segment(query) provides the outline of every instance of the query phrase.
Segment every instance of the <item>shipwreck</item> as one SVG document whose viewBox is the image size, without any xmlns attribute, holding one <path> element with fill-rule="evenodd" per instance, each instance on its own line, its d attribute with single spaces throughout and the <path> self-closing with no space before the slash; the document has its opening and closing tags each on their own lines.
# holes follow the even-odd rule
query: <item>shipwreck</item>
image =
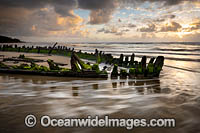
<svg viewBox="0 0 200 133">
<path fill-rule="evenodd" d="M 119 78 L 117 77 L 124 78 L 150 78 L 159 77 L 161 72 L 164 65 L 164 56 L 151 57 L 147 63 L 147 57 L 142 55 L 141 61 L 136 61 L 134 52 L 131 56 L 124 56 L 122 53 L 119 58 L 115 58 L 110 54 L 106 54 L 103 52 L 96 49 L 94 53 L 90 53 L 79 51 L 77 52 L 73 49 L 68 48 L 64 46 L 57 46 L 56 48 L 57 42 L 51 47 L 28 47 L 24 46 L 20 47 L 16 45 L 13 48 L 13 45 L 6 45 L 0 46 L 0 51 L 18 52 L 29 53 L 36 53 L 41 54 L 69 56 L 71 57 L 71 69 L 61 67 L 69 64 L 58 63 L 50 59 L 46 61 L 44 60 L 28 58 L 21 54 L 19 57 L 8 58 L 4 58 L 0 63 L 0 73 L 22 74 L 31 75 L 53 76 L 64 77 L 71 77 L 94 78 L 109 78 L 109 74 L 111 78 Z M 23 62 L 22 64 L 9 66 L 4 62 Z M 83 62 L 85 61 L 80 60 L 83 59 L 92 60 L 96 62 L 92 64 Z M 104 67 L 101 71 L 98 64 L 103 63 L 109 65 Z M 38 65 L 39 62 L 47 62 L 49 66 Z M 110 75 L 107 71 L 109 67 L 111 70 Z"/>
</svg>

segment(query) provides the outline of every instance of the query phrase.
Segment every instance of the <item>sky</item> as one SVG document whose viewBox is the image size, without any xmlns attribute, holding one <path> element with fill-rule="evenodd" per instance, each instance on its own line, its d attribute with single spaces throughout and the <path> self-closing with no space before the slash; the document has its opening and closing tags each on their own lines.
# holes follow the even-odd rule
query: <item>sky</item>
<svg viewBox="0 0 200 133">
<path fill-rule="evenodd" d="M 174 42 L 179 41 L 200 42 L 200 0 L 0 0 L 0 35 L 15 37 L 25 41 L 38 42 L 93 42 Z"/>
</svg>

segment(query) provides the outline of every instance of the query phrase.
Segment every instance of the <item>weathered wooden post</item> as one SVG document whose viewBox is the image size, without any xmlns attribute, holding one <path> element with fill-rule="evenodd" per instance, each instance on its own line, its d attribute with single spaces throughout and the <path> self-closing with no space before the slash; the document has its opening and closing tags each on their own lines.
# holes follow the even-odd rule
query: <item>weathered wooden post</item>
<svg viewBox="0 0 200 133">
<path fill-rule="evenodd" d="M 146 70 L 146 60 L 147 60 L 146 56 L 143 56 L 141 61 L 142 71 L 144 74 Z"/>
<path fill-rule="evenodd" d="M 92 71 L 93 69 L 96 73 L 100 73 L 99 65 L 98 64 L 94 64 L 92 67 Z"/>
<path fill-rule="evenodd" d="M 160 73 L 160 71 L 161 71 L 164 64 L 164 56 L 158 56 L 156 59 L 155 63 L 154 64 L 154 75 L 158 77 L 159 77 Z"/>
<path fill-rule="evenodd" d="M 57 43 L 57 41 L 50 50 L 48 54 L 50 55 L 55 47 L 56 47 Z"/>
<path fill-rule="evenodd" d="M 98 50 L 96 48 L 95 50 L 95 54 L 97 57 L 98 53 Z"/>
<path fill-rule="evenodd" d="M 125 58 L 125 62 L 124 63 L 127 68 L 129 61 L 129 56 L 126 56 Z"/>
<path fill-rule="evenodd" d="M 18 47 L 18 52 L 20 52 L 21 48 L 22 47 Z"/>
<path fill-rule="evenodd" d="M 111 78 L 117 78 L 118 74 L 118 66 L 119 65 L 115 64 L 113 69 L 111 73 Z"/>
<path fill-rule="evenodd" d="M 129 66 L 133 66 L 134 62 L 135 55 L 134 52 L 131 56 L 131 60 L 130 61 Z"/>
<path fill-rule="evenodd" d="M 153 63 L 155 59 L 156 58 L 152 57 L 149 62 L 149 63 Z"/>
<path fill-rule="evenodd" d="M 112 85 L 113 88 L 117 88 L 117 82 L 113 82 Z"/>
<path fill-rule="evenodd" d="M 129 78 L 134 78 L 136 75 L 136 68 L 130 68 L 129 71 Z"/>
<path fill-rule="evenodd" d="M 42 48 L 38 47 L 38 49 L 37 53 L 40 53 L 40 49 Z"/>
<path fill-rule="evenodd" d="M 79 95 L 78 91 L 79 89 L 78 88 L 80 87 L 72 87 L 72 93 L 74 94 L 72 94 L 74 97 Z"/>
<path fill-rule="evenodd" d="M 81 70 L 81 69 L 76 60 L 74 56 L 74 55 L 73 51 L 71 55 L 71 61 L 70 59 L 71 65 L 71 67 L 72 71 L 76 72 L 80 72 Z"/>
<path fill-rule="evenodd" d="M 127 79 L 128 74 L 126 69 L 121 69 L 120 72 L 120 77 L 125 79 L 126 77 Z"/>
<path fill-rule="evenodd" d="M 53 62 L 55 61 L 48 59 L 47 62 L 49 66 L 50 70 L 60 70 L 59 66 L 57 66 L 59 65 Z"/>
<path fill-rule="evenodd" d="M 97 52 L 96 59 L 96 63 L 100 64 L 102 60 L 101 59 L 100 53 L 99 55 Z"/>
<path fill-rule="evenodd" d="M 119 60 L 119 66 L 122 66 L 123 62 L 124 56 L 125 55 L 121 54 Z"/>
<path fill-rule="evenodd" d="M 155 59 L 156 58 L 152 57 L 149 62 L 147 67 L 147 71 L 146 76 L 151 77 L 153 76 L 154 68 L 154 64 L 153 63 Z"/>
<path fill-rule="evenodd" d="M 5 47 L 7 46 L 3 45 L 2 51 L 5 51 Z"/>
<path fill-rule="evenodd" d="M 99 54 L 100 54 L 101 57 L 102 55 L 102 51 L 101 50 Z"/>
</svg>

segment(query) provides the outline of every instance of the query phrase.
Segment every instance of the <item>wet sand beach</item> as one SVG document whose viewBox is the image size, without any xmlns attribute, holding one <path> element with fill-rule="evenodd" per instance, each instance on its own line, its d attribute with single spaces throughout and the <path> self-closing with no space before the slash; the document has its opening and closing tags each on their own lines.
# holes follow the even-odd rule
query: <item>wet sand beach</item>
<svg viewBox="0 0 200 133">
<path fill-rule="evenodd" d="M 200 132 L 200 81 L 200 61 L 182 60 L 180 59 L 199 59 L 199 51 L 194 52 L 190 52 L 190 50 L 200 49 L 200 45 L 184 45 L 180 44 L 167 46 L 169 51 L 164 50 L 167 45 L 154 45 L 154 47 L 148 47 L 151 45 L 134 45 L 114 44 L 106 46 L 102 44 L 97 48 L 109 52 L 110 50 L 113 55 L 118 56 L 119 54 L 116 49 L 125 54 L 129 54 L 134 51 L 135 51 L 137 55 L 152 55 L 150 51 L 154 53 L 153 55 L 165 55 L 163 56 L 174 59 L 165 59 L 165 65 L 161 73 L 160 78 L 148 79 L 111 79 L 109 78 L 104 80 L 96 79 L 70 78 L 49 77 L 41 76 L 16 75 L 10 74 L 0 74 L 0 131 L 5 132 L 56 132 L 73 132 L 77 133 L 94 132 L 115 132 L 158 133 L 162 132 L 195 133 Z M 147 119 L 156 118 L 176 118 L 176 128 L 135 128 L 131 130 L 128 130 L 124 128 L 46 128 L 42 127 L 38 124 L 33 128 L 27 128 L 24 123 L 24 117 L 29 114 L 33 114 L 38 118 L 44 115 L 48 115 L 54 118 L 85 118 L 89 115 L 93 116 L 97 115 L 101 117 L 108 115 L 113 118 L 143 118 Z M 70 58 L 61 56 L 49 56 L 38 54 L 29 54 L 25 53 L 26 56 L 41 59 L 53 59 L 57 62 L 70 64 Z M 70 47 L 75 47 L 75 51 L 85 47 L 86 51 L 92 51 L 98 46 L 94 44 L 74 44 Z M 5 57 L 13 57 L 22 53 L 6 52 L 1 52 L 0 55 L 5 55 Z M 186 49 L 185 51 L 173 52 L 175 50 L 179 50 L 182 48 Z"/>
</svg>

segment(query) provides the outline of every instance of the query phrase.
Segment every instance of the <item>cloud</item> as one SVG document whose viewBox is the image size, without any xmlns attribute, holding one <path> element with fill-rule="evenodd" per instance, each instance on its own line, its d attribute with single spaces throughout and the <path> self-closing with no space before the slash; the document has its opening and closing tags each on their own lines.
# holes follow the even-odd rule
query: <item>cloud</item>
<svg viewBox="0 0 200 133">
<path fill-rule="evenodd" d="M 118 29 L 117 28 L 113 26 L 114 27 L 108 28 L 103 28 L 99 30 L 97 30 L 98 33 L 102 32 L 107 34 L 110 33 L 114 33 L 114 34 L 118 33 Z"/>
<path fill-rule="evenodd" d="M 102 33 L 109 34 L 113 34 L 119 36 L 121 36 L 125 34 L 125 33 L 131 31 L 128 29 L 119 29 L 113 26 L 111 27 L 105 27 L 98 30 L 97 29 L 97 33 Z"/>
<path fill-rule="evenodd" d="M 115 10 L 117 6 L 116 0 L 78 0 L 79 6 L 79 8 L 84 9 L 90 10 L 91 11 L 90 16 L 89 24 L 102 24 L 106 23 L 110 21 L 112 17 L 111 17 Z"/>
<path fill-rule="evenodd" d="M 124 24 L 120 27 L 132 29 L 138 27 L 136 25 L 132 23 L 127 23 L 129 24 Z"/>
<path fill-rule="evenodd" d="M 115 10 L 119 7 L 123 5 L 129 6 L 132 5 L 137 5 L 137 3 L 142 3 L 147 1 L 150 2 L 157 2 L 164 3 L 169 6 L 171 5 L 175 5 L 185 1 L 199 2 L 199 0 L 34 0 L 30 1 L 26 0 L 1 0 L 0 3 L 1 7 L 10 8 L 24 8 L 28 10 L 33 10 L 43 8 L 47 6 L 50 6 L 54 8 L 55 12 L 59 14 L 64 17 L 69 16 L 75 16 L 72 13 L 73 10 L 78 8 L 83 9 L 89 10 L 91 11 L 90 15 L 90 19 L 89 23 L 92 24 L 101 24 L 109 22 L 112 17 L 111 17 Z M 162 19 L 161 19 L 157 21 L 162 21 Z"/>
<path fill-rule="evenodd" d="M 182 26 L 178 23 L 173 21 L 164 25 L 157 25 L 157 26 L 154 24 L 150 24 L 146 27 L 144 27 L 137 29 L 137 31 L 144 32 L 178 32 L 182 30 Z"/>
<path fill-rule="evenodd" d="M 191 32 L 200 30 L 200 19 L 198 19 L 196 20 L 190 24 L 189 24 L 185 27 L 184 27 L 181 29 L 185 32 Z"/>
<path fill-rule="evenodd" d="M 134 24 L 130 23 L 126 26 L 130 28 L 135 28 L 137 26 Z"/>
<path fill-rule="evenodd" d="M 110 21 L 111 17 L 112 13 L 113 15 L 114 10 L 112 9 L 100 9 L 96 10 L 93 10 L 91 11 L 89 19 L 90 19 L 89 22 L 89 24 L 104 24 Z"/>
<path fill-rule="evenodd" d="M 115 0 L 78 0 L 79 8 L 93 10 L 100 9 L 104 9 L 115 8 L 116 6 L 115 2 L 117 1 Z"/>
<path fill-rule="evenodd" d="M 178 23 L 176 22 L 172 22 L 170 23 L 169 23 L 165 25 L 162 27 L 161 28 L 159 32 L 178 32 L 180 28 L 181 30 L 182 26 Z"/>
<path fill-rule="evenodd" d="M 103 24 L 109 22 L 114 11 L 117 6 L 115 2 L 117 0 L 78 0 L 78 7 L 82 9 L 86 9 L 91 11 L 89 20 L 89 24 Z"/>
<path fill-rule="evenodd" d="M 30 10 L 38 9 L 43 8 L 47 6 L 51 6 L 54 7 L 55 11 L 61 15 L 64 16 L 73 15 L 69 13 L 71 12 L 70 11 L 76 8 L 77 4 L 76 0 L 30 0 L 32 1 L 24 0 L 1 0 L 0 3 L 1 6 L 7 8 L 24 8 Z"/>
<path fill-rule="evenodd" d="M 32 11 L 30 12 L 29 10 L 21 8 L 16 8 L 18 9 L 11 8 L 9 13 L 14 15 L 7 15 L 6 13 L 0 12 L 0 16 L 4 16 L 4 19 L 0 19 L 0 34 L 2 34 L 12 36 L 38 36 L 42 37 L 49 36 L 63 36 L 70 37 L 81 36 L 83 32 L 82 28 L 84 27 L 83 22 L 84 21 L 81 17 L 74 14 L 72 10 L 71 14 L 74 16 L 67 16 L 65 17 L 58 14 L 57 14 L 53 8 L 41 8 L 40 10 Z M 24 13 L 24 15 L 18 16 L 17 14 L 20 13 Z M 30 18 L 31 15 L 31 20 Z"/>
<path fill-rule="evenodd" d="M 169 18 L 172 19 L 173 19 L 177 16 L 172 14 L 170 15 L 165 16 Z"/>
<path fill-rule="evenodd" d="M 192 30 L 196 30 L 200 29 L 200 19 L 198 20 L 197 21 L 192 23 L 191 25 L 192 27 L 191 28 Z"/>
<path fill-rule="evenodd" d="M 199 2 L 199 0 L 117 0 L 123 5 L 127 5 L 139 3 L 150 2 L 159 2 L 164 3 L 165 7 L 166 6 L 176 5 L 181 3 L 185 1 L 192 2 Z"/>
<path fill-rule="evenodd" d="M 158 18 L 153 21 L 155 22 L 164 22 L 166 20 L 163 18 Z"/>
<path fill-rule="evenodd" d="M 171 20 L 175 18 L 177 16 L 173 14 L 169 14 L 169 15 L 160 16 L 159 18 L 152 20 L 155 22 L 163 22 L 167 20 L 167 19 Z"/>
<path fill-rule="evenodd" d="M 144 27 L 137 29 L 137 30 L 141 32 L 155 32 L 156 31 L 156 27 L 155 24 L 150 24 L 146 27 Z"/>
<path fill-rule="evenodd" d="M 78 3 L 77 4 L 76 0 L 58 0 L 56 1 L 52 1 L 52 4 L 54 8 L 57 13 L 64 17 L 67 16 L 74 16 L 74 14 L 72 12 L 74 11 L 72 10 L 76 8 Z"/>
</svg>

